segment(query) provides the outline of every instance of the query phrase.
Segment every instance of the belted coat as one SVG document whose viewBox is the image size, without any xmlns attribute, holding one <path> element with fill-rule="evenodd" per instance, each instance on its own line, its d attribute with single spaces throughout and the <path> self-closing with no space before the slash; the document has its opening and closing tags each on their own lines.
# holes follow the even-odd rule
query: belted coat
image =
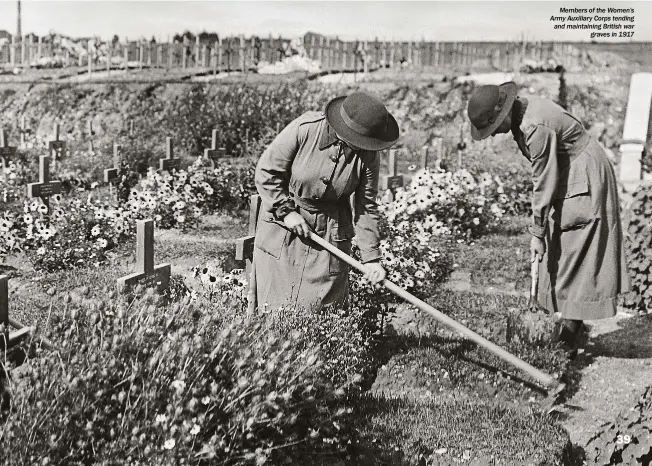
<svg viewBox="0 0 652 466">
<path fill-rule="evenodd" d="M 547 246 L 540 268 L 539 302 L 548 310 L 561 313 L 563 318 L 583 320 L 607 318 L 616 315 L 617 295 L 630 290 L 623 240 L 618 190 L 615 174 L 604 147 L 586 131 L 580 121 L 551 100 L 537 97 L 520 98 L 524 109 L 519 129 L 514 136 L 523 154 L 531 160 L 533 185 L 533 221 L 529 231 L 535 236 L 545 239 Z"/>
<path fill-rule="evenodd" d="M 379 173 L 379 158 L 376 152 L 363 150 L 356 153 L 340 143 L 321 112 L 306 112 L 283 129 L 264 152 L 257 163 L 255 174 L 255 184 L 262 203 L 256 229 L 249 297 L 249 310 L 254 311 L 266 306 L 277 307 L 284 305 L 297 306 L 315 310 L 326 305 L 340 305 L 346 302 L 349 290 L 348 265 L 319 246 L 298 236 L 284 227 L 282 216 L 290 211 L 297 211 L 305 218 L 313 231 L 349 255 L 354 235 L 361 254 L 362 263 L 380 259 L 377 197 Z"/>
</svg>

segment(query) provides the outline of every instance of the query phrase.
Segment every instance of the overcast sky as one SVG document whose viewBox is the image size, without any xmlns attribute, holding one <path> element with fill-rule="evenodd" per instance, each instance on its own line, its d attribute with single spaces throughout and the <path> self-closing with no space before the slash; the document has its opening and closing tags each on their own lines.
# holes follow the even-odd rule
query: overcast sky
<svg viewBox="0 0 652 466">
<path fill-rule="evenodd" d="M 558 15 L 560 7 L 572 8 L 611 7 L 635 9 L 634 41 L 652 41 L 652 1 L 612 1 L 608 2 L 582 1 L 422 1 L 303 1 L 208 1 L 40 0 L 22 0 L 22 34 L 33 32 L 39 35 L 53 31 L 72 36 L 98 35 L 106 39 L 117 33 L 122 38 L 156 37 L 165 40 L 169 35 L 186 30 L 197 32 L 207 31 L 225 35 L 236 34 L 293 37 L 311 31 L 347 39 L 390 39 L 447 41 L 482 40 L 516 40 L 523 34 L 531 40 L 590 40 L 588 31 L 553 30 L 552 15 Z M 17 0 L 0 0 L 0 28 L 15 33 Z"/>
</svg>

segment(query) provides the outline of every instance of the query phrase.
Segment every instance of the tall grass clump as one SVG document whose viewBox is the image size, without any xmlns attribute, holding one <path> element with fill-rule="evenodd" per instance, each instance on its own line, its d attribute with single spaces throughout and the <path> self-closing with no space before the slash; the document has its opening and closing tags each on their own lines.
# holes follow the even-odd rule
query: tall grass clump
<svg viewBox="0 0 652 466">
<path fill-rule="evenodd" d="M 58 305 L 49 335 L 61 348 L 60 352 L 37 351 L 38 357 L 28 360 L 10 382 L 11 408 L 2 414 L 0 437 L 0 465 L 48 464 L 259 464 L 297 459 L 303 455 L 341 452 L 348 441 L 347 422 L 351 412 L 345 403 L 348 382 L 335 384 L 323 375 L 324 356 L 319 346 L 302 330 L 279 332 L 259 318 L 238 316 L 233 310 L 201 298 L 185 298 L 169 305 L 149 293 L 129 304 L 121 300 L 109 300 L 77 294 L 66 295 Z"/>
</svg>

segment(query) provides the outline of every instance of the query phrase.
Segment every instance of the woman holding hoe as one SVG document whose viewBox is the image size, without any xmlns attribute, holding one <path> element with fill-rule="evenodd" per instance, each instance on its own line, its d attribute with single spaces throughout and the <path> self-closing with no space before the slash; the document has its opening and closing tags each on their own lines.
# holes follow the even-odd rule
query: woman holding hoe
<svg viewBox="0 0 652 466">
<path fill-rule="evenodd" d="M 511 133 L 522 154 L 531 162 L 533 183 L 531 259 L 540 261 L 539 269 L 541 280 L 538 295 L 539 303 L 549 311 L 561 313 L 562 319 L 555 337 L 565 345 L 571 357 L 577 353 L 577 336 L 583 321 L 613 317 L 616 313 L 617 295 L 630 290 L 624 250 L 616 178 L 605 149 L 588 133 L 577 119 L 551 100 L 537 97 L 517 97 L 517 85 L 512 81 L 499 86 L 491 85 L 478 87 L 467 104 L 473 140 L 481 140 L 500 133 Z"/>
<path fill-rule="evenodd" d="M 348 265 L 307 239 L 311 230 L 348 254 L 355 233 L 363 262 L 367 267 L 366 278 L 374 284 L 385 279 L 385 271 L 380 263 L 381 253 L 379 247 L 377 197 L 380 161 L 378 152 L 393 146 L 399 137 L 398 123 L 379 100 L 357 91 L 350 95 L 336 98 L 327 104 L 324 112 L 307 112 L 289 124 L 275 139 L 262 155 L 256 167 L 255 181 L 262 203 L 255 239 L 249 299 L 249 312 L 268 305 L 274 307 L 286 305 L 315 309 L 328 305 L 345 305 L 348 297 Z"/>
</svg>

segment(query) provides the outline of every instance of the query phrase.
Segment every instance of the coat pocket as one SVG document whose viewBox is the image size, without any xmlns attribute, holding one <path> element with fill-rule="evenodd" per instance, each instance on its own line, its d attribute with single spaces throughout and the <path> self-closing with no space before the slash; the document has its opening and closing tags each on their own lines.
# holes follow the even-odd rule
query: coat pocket
<svg viewBox="0 0 652 466">
<path fill-rule="evenodd" d="M 258 223 L 254 241 L 255 247 L 277 259 L 279 259 L 283 248 L 286 244 L 287 238 L 289 231 L 271 220 L 266 219 L 262 219 Z"/>
<path fill-rule="evenodd" d="M 560 185 L 553 204 L 554 210 L 552 214 L 552 218 L 559 226 L 561 231 L 575 229 L 586 225 L 594 220 L 593 207 L 590 191 L 589 183 L 585 180 L 569 182 L 567 185 Z"/>
<path fill-rule="evenodd" d="M 342 251 L 348 255 L 351 255 L 352 244 L 352 240 L 354 236 L 354 229 L 352 224 L 334 224 L 331 234 L 331 243 L 337 246 Z M 348 273 L 349 269 L 349 265 L 334 255 L 329 253 L 329 273 L 332 275 L 336 275 L 342 273 Z"/>
</svg>

